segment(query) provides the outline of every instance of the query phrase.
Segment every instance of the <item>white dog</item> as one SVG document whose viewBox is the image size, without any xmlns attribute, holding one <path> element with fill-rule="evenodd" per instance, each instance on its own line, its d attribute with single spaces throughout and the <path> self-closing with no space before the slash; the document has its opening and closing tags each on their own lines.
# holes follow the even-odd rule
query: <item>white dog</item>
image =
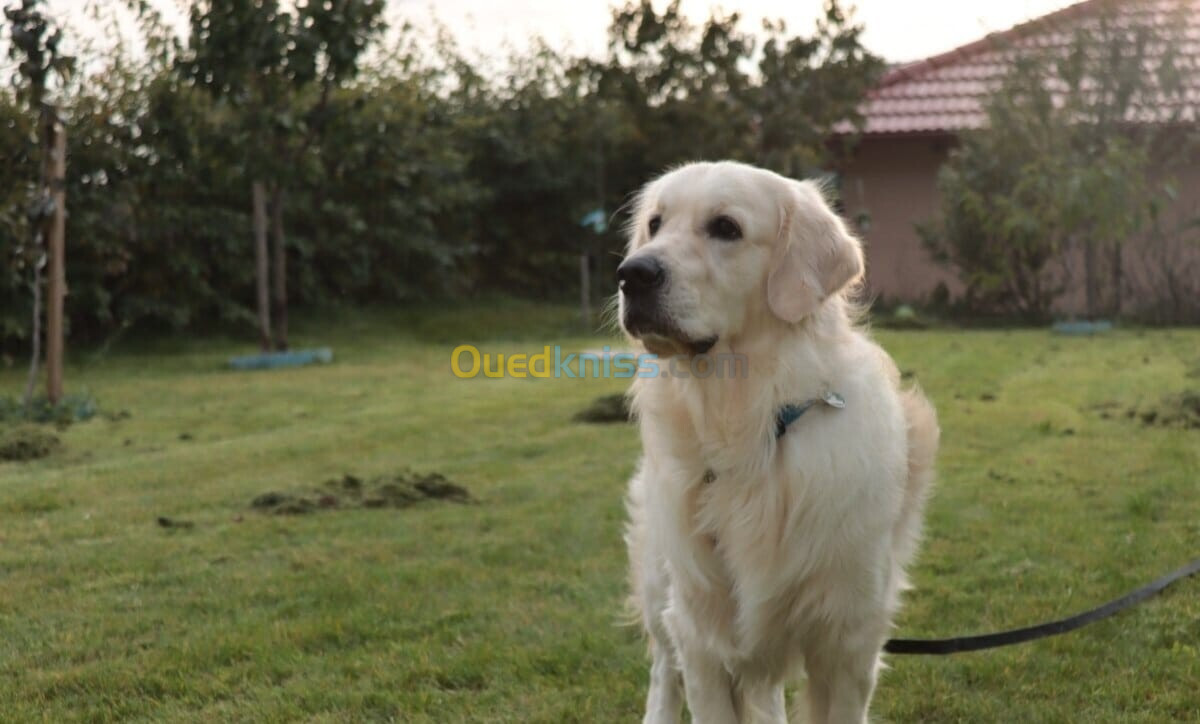
<svg viewBox="0 0 1200 724">
<path fill-rule="evenodd" d="M 890 358 L 855 325 L 846 290 L 863 274 L 862 248 L 811 182 L 797 182 L 751 166 L 724 162 L 689 164 L 648 183 L 637 200 L 626 258 L 619 268 L 621 325 L 652 353 L 688 362 L 635 382 L 632 393 L 645 454 L 628 492 L 632 601 L 648 633 L 653 659 L 645 722 L 677 722 L 685 699 L 695 722 L 786 721 L 783 684 L 805 673 L 811 722 L 863 722 L 875 684 L 880 655 L 917 542 L 939 434 L 934 409 L 918 390 L 901 391 L 898 372 Z M 703 374 L 706 368 L 735 374 Z"/>
</svg>

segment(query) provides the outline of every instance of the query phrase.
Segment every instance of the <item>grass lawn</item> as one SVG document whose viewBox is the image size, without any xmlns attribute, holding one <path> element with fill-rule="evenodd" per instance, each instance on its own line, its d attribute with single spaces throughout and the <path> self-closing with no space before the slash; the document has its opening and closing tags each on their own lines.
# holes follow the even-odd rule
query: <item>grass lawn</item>
<svg viewBox="0 0 1200 724">
<path fill-rule="evenodd" d="M 572 330 L 571 309 L 504 303 L 459 312 L 346 314 L 297 326 L 296 343 L 333 345 L 336 364 L 285 371 L 236 373 L 221 368 L 225 357 L 251 348 L 226 339 L 126 344 L 99 359 L 82 351 L 68 374 L 68 387 L 90 389 L 107 413 L 129 410 L 128 419 L 95 419 L 64 430 L 62 451 L 40 462 L 0 463 L 0 720 L 348 721 L 632 721 L 639 717 L 648 671 L 642 642 L 618 621 L 624 589 L 623 490 L 639 448 L 631 426 L 572 424 L 571 415 L 598 395 L 623 390 L 623 380 L 454 379 L 449 370 L 450 349 L 462 342 L 493 352 L 539 351 L 544 341 L 582 350 L 605 342 Z M 948 636 L 1028 624 L 1086 609 L 1200 555 L 1200 431 L 1149 427 L 1123 413 L 1200 383 L 1200 330 L 1121 331 L 1099 338 L 1067 338 L 1029 331 L 879 331 L 880 340 L 935 400 L 944 429 L 938 488 L 929 511 L 926 542 L 897 635 Z M 1200 720 L 1200 580 L 1189 580 L 1133 611 L 1067 636 L 1008 649 L 943 658 L 891 657 L 872 708 L 878 722 L 1067 722 Z M 249 510 L 250 499 L 266 491 L 310 487 L 347 472 L 369 476 L 407 468 L 440 472 L 473 491 L 479 505 L 430 502 L 405 510 L 357 510 L 273 517 Z M 0 393 L 19 393 L 22 373 L 0 369 Z M 192 528 L 163 529 L 157 516 L 192 522 Z"/>
</svg>

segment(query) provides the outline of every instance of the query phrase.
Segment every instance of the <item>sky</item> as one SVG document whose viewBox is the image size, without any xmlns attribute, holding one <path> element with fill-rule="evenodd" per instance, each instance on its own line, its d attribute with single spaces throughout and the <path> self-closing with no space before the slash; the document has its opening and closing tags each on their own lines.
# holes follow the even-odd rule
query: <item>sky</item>
<svg viewBox="0 0 1200 724">
<path fill-rule="evenodd" d="M 590 54 L 603 53 L 611 0 L 388 0 L 386 15 L 393 26 L 408 21 L 419 27 L 432 28 L 435 18 L 448 27 L 465 47 L 500 56 L 508 54 L 506 49 L 523 47 L 531 36 L 540 35 L 554 47 Z M 856 18 L 865 25 L 864 45 L 891 63 L 915 60 L 942 52 L 1071 4 L 1072 0 L 843 0 L 843 7 L 856 6 Z M 698 23 L 708 17 L 711 8 L 741 12 L 745 30 L 759 29 L 763 18 L 786 20 L 790 32 L 808 34 L 821 11 L 824 0 L 681 0 L 684 13 Z M 110 25 L 92 20 L 88 8 L 93 5 L 106 9 L 120 4 L 120 0 L 48 0 L 56 15 L 69 18 L 72 27 L 99 44 L 110 40 Z M 183 29 L 183 17 L 179 0 L 150 0 Z M 659 9 L 669 0 L 653 0 Z"/>
<path fill-rule="evenodd" d="M 406 18 L 415 23 L 428 23 L 434 15 L 451 28 L 463 43 L 489 52 L 503 49 L 506 43 L 519 47 L 531 35 L 540 34 L 556 47 L 567 47 L 586 53 L 603 52 L 610 4 L 607 0 L 501 0 L 493 2 L 474 0 L 391 0 L 388 13 L 394 19 Z M 990 32 L 1004 30 L 1014 25 L 1072 4 L 1074 0 L 856 0 L 843 0 L 843 7 L 857 6 L 856 16 L 865 26 L 864 45 L 890 62 L 917 60 L 968 43 Z M 741 12 L 745 29 L 759 29 L 763 18 L 786 20 L 790 32 L 807 34 L 822 11 L 823 0 L 724 0 L 718 4 L 709 0 L 681 0 L 684 13 L 698 22 L 708 17 L 712 7 Z M 655 0 L 656 8 L 666 6 L 666 0 Z"/>
</svg>

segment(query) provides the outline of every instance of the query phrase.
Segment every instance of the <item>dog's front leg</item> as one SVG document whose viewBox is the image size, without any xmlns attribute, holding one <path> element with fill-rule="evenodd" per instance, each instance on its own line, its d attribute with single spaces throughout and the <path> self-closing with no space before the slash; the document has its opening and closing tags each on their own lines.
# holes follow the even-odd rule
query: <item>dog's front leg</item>
<svg viewBox="0 0 1200 724">
<path fill-rule="evenodd" d="M 659 640 L 656 636 L 651 643 L 653 660 L 651 670 L 651 676 L 643 724 L 679 724 L 682 708 L 682 694 L 679 670 L 669 641 Z"/>
<path fill-rule="evenodd" d="M 735 710 L 733 698 L 733 683 L 730 675 L 720 660 L 709 652 L 699 650 L 695 648 L 681 647 L 679 651 L 688 708 L 694 724 L 738 724 L 739 720 Z"/>
<path fill-rule="evenodd" d="M 784 687 L 780 684 L 775 684 L 768 682 L 750 682 L 743 680 L 735 687 L 735 707 L 742 724 L 787 724 L 787 718 Z"/>
<path fill-rule="evenodd" d="M 873 636 L 848 636 L 841 641 L 827 641 L 824 646 L 811 648 L 805 655 L 808 678 L 808 692 L 810 719 L 813 724 L 865 724 L 869 705 L 876 682 L 882 638 Z"/>
</svg>

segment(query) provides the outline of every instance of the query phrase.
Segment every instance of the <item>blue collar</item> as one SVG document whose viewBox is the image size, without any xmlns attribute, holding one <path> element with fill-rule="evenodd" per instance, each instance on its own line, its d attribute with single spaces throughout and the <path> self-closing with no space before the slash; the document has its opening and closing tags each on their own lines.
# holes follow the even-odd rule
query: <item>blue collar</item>
<svg viewBox="0 0 1200 724">
<path fill-rule="evenodd" d="M 826 391 L 819 397 L 809 399 L 799 403 L 792 403 L 782 406 L 776 414 L 776 429 L 775 433 L 776 439 L 781 438 L 786 432 L 788 427 L 802 416 L 816 404 L 821 403 L 836 409 L 841 409 L 845 407 L 845 399 L 836 392 Z"/>
</svg>

